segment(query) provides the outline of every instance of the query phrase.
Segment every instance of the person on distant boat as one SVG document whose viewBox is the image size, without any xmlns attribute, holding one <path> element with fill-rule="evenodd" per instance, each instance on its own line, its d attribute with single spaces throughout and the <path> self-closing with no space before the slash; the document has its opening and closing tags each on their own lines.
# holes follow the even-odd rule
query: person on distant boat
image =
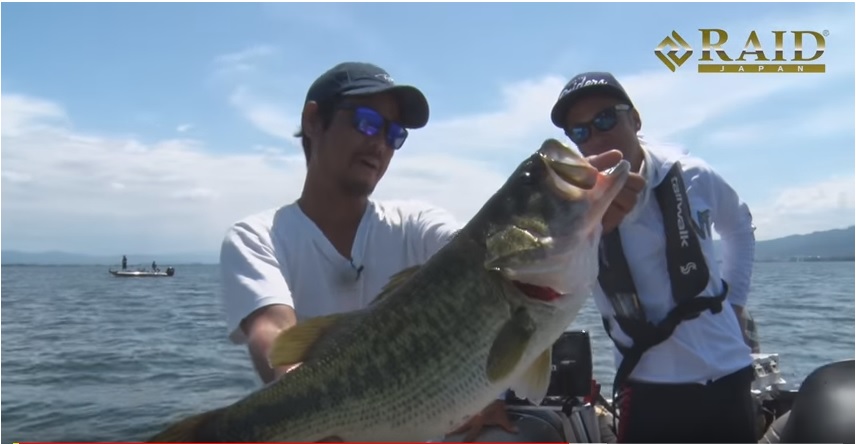
<svg viewBox="0 0 856 444">
<path fill-rule="evenodd" d="M 123 255 L 121 263 L 121 266 L 122 270 L 126 270 L 127 268 L 127 259 L 125 255 Z"/>
<path fill-rule="evenodd" d="M 630 162 L 634 174 L 603 218 L 599 283 L 595 292 L 595 302 L 602 315 L 606 331 L 614 343 L 617 369 L 614 385 L 619 409 L 618 442 L 757 442 L 753 399 L 750 390 L 754 375 L 742 312 L 747 301 L 754 258 L 754 228 L 749 208 L 723 178 L 700 158 L 650 145 L 639 136 L 643 120 L 625 90 L 610 72 L 589 72 L 574 76 L 562 90 L 551 112 L 551 119 L 594 164 L 613 165 L 618 155 Z M 711 226 L 721 235 L 723 249 L 720 266 L 711 235 Z"/>
<path fill-rule="evenodd" d="M 153 261 L 152 264 L 152 268 L 153 272 L 157 272 L 158 270 L 157 265 L 155 261 Z"/>
<path fill-rule="evenodd" d="M 394 274 L 408 267 L 424 263 L 448 241 L 461 226 L 447 211 L 419 202 L 382 202 L 369 198 L 387 170 L 394 153 L 404 145 L 410 129 L 424 128 L 429 118 L 429 105 L 422 92 L 412 86 L 396 85 L 386 71 L 374 64 L 349 62 L 339 64 L 322 74 L 308 90 L 302 112 L 301 129 L 295 136 L 301 138 L 307 166 L 303 191 L 296 201 L 280 207 L 249 216 L 235 223 L 227 230 L 221 248 L 222 293 L 229 338 L 236 344 L 246 344 L 258 375 L 265 384 L 286 373 L 290 368 L 270 368 L 267 358 L 272 342 L 280 332 L 310 318 L 366 307 Z M 510 432 L 512 428 L 501 398 L 461 429 L 476 433 L 483 424 L 497 424 Z"/>
</svg>

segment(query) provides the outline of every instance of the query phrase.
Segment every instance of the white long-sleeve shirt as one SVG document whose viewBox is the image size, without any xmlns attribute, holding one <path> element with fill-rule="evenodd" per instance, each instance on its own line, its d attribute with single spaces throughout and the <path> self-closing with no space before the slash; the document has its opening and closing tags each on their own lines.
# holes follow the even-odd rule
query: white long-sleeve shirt
<svg viewBox="0 0 856 444">
<path fill-rule="evenodd" d="M 663 179 L 676 160 L 681 162 L 692 218 L 703 232 L 699 239 L 712 278 L 702 296 L 715 296 L 723 291 L 721 278 L 728 282 L 729 292 L 722 311 L 716 315 L 706 310 L 698 318 L 681 323 L 670 338 L 647 351 L 630 375 L 633 380 L 658 383 L 705 383 L 719 378 L 752 364 L 751 349 L 745 344 L 740 326 L 731 305 L 746 306 L 754 260 L 754 228 L 750 211 L 734 190 L 703 160 L 681 152 L 659 149 L 644 144 L 645 155 L 642 172 L 648 183 L 634 209 L 619 226 L 622 244 L 640 300 L 648 320 L 655 323 L 661 321 L 674 306 L 666 260 L 666 248 L 662 214 L 653 190 Z M 614 311 L 601 288 L 597 286 L 594 298 L 599 311 L 608 319 L 612 336 L 624 346 L 631 346 L 632 342 L 613 319 Z M 723 249 L 722 264 L 718 263 L 712 237 L 712 228 L 721 236 Z M 615 348 L 615 366 L 619 366 L 622 358 L 621 353 Z"/>
</svg>

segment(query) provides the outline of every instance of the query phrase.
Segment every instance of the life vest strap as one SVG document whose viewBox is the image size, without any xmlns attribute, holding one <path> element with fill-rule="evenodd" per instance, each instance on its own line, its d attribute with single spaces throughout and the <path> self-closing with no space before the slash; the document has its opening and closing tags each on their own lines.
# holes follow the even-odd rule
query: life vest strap
<svg viewBox="0 0 856 444">
<path fill-rule="evenodd" d="M 647 350 L 665 341 L 670 337 L 681 322 L 696 318 L 709 309 L 711 313 L 716 314 L 722 311 L 722 305 L 728 294 L 728 284 L 723 280 L 723 291 L 717 296 L 698 297 L 684 300 L 671 310 L 663 320 L 656 324 L 646 321 L 642 322 L 637 319 L 616 316 L 616 320 L 621 328 L 634 343 L 629 347 L 622 346 L 616 342 L 619 350 L 622 354 L 622 361 L 616 372 L 614 384 L 615 391 L 624 383 Z M 609 323 L 604 318 L 604 324 L 610 337 L 609 330 Z"/>
</svg>

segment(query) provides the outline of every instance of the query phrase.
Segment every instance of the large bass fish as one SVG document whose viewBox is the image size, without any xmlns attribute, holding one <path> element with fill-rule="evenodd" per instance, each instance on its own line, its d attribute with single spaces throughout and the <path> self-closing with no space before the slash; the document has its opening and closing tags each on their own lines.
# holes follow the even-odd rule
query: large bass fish
<svg viewBox="0 0 856 444">
<path fill-rule="evenodd" d="M 150 439 L 158 442 L 369 441 L 423 441 L 441 438 L 480 411 L 508 387 L 538 403 L 545 395 L 549 384 L 552 344 L 574 319 L 596 283 L 598 247 L 602 216 L 628 177 L 629 165 L 624 160 L 608 172 L 600 173 L 568 147 L 551 138 L 518 166 L 508 180 L 446 246 L 423 265 L 399 272 L 369 306 L 358 311 L 313 318 L 281 333 L 271 353 L 272 365 L 303 363 L 297 369 L 230 405 L 186 418 Z"/>
</svg>

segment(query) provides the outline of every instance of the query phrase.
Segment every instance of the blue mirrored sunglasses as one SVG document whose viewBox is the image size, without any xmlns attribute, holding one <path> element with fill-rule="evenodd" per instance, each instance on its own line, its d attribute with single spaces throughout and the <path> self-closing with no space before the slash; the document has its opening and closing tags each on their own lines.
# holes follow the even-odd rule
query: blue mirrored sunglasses
<svg viewBox="0 0 856 444">
<path fill-rule="evenodd" d="M 340 105 L 339 108 L 353 111 L 351 123 L 356 130 L 366 136 L 372 137 L 386 130 L 386 142 L 392 149 L 397 150 L 402 147 L 408 136 L 408 131 L 400 125 L 387 119 L 375 110 L 365 106 L 345 105 Z"/>
<path fill-rule="evenodd" d="M 574 143 L 578 145 L 587 141 L 592 136 L 592 127 L 602 132 L 610 131 L 614 128 L 617 122 L 617 111 L 629 111 L 632 106 L 625 104 L 618 104 L 600 111 L 592 120 L 580 124 L 574 125 L 566 129 L 565 133 Z"/>
</svg>

